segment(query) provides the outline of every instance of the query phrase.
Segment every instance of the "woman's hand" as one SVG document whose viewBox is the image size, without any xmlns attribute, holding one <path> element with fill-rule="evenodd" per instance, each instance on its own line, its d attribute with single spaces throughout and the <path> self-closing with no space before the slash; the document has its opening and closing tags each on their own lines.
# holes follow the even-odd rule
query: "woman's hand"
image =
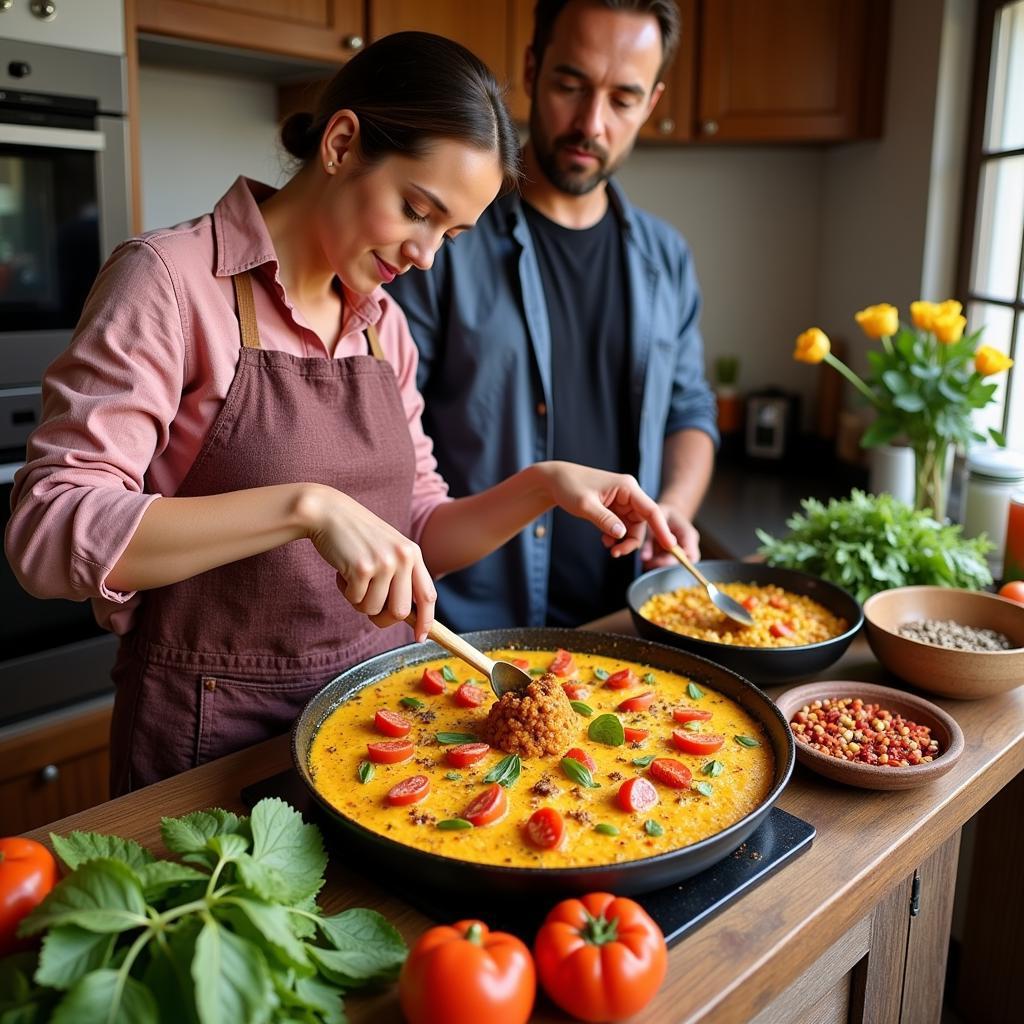
<svg viewBox="0 0 1024 1024">
<path fill-rule="evenodd" d="M 433 621 L 436 591 L 418 546 L 369 510 L 343 493 L 328 487 L 314 484 L 302 498 L 300 514 L 306 526 L 306 534 L 322 557 L 337 570 L 339 589 L 356 610 L 365 614 L 381 629 L 405 619 L 416 605 L 416 640 L 424 640 Z"/>
<path fill-rule="evenodd" d="M 634 477 L 624 474 L 618 474 L 565 462 L 544 462 L 535 466 L 545 484 L 551 502 L 572 514 L 590 521 L 602 531 L 604 543 L 614 557 L 630 554 L 642 545 L 648 525 L 656 541 L 667 549 L 677 542 L 661 508 L 642 490 Z"/>
</svg>

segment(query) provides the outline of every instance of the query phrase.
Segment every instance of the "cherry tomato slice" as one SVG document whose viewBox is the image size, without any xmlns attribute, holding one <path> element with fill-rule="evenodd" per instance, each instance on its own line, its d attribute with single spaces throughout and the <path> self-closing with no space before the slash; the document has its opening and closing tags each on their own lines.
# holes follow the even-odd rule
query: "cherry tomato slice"
<svg viewBox="0 0 1024 1024">
<path fill-rule="evenodd" d="M 649 708 L 655 699 L 655 695 L 653 691 L 646 691 L 624 700 L 618 704 L 617 710 L 624 712 L 636 712 L 643 711 Z"/>
<path fill-rule="evenodd" d="M 672 788 L 681 789 L 689 788 L 692 781 L 692 772 L 680 761 L 670 758 L 657 758 L 649 765 L 649 774 L 656 781 Z"/>
<path fill-rule="evenodd" d="M 615 689 L 625 689 L 635 687 L 639 681 L 635 673 L 630 669 L 626 668 L 618 671 L 610 675 L 604 684 L 607 687 Z"/>
<path fill-rule="evenodd" d="M 759 602 L 756 596 L 750 595 L 741 602 L 744 607 L 747 611 L 752 612 L 759 606 Z"/>
<path fill-rule="evenodd" d="M 572 675 L 576 670 L 575 662 L 572 654 L 564 649 L 558 649 L 554 658 L 549 667 L 549 671 L 558 676 L 565 677 Z"/>
<path fill-rule="evenodd" d="M 527 822 L 526 829 L 530 842 L 540 849 L 553 849 L 559 847 L 565 839 L 565 828 L 564 821 L 561 815 L 556 809 L 549 807 L 542 807 L 533 813 Z"/>
<path fill-rule="evenodd" d="M 650 731 L 646 729 L 634 728 L 626 726 L 624 729 L 624 735 L 625 741 L 630 743 L 635 742 L 640 742 L 646 739 Z"/>
<path fill-rule="evenodd" d="M 507 797 L 504 789 L 499 783 L 493 783 L 470 803 L 462 816 L 476 827 L 480 827 L 495 823 L 503 818 L 507 812 L 508 806 Z"/>
<path fill-rule="evenodd" d="M 680 750 L 686 753 L 697 754 L 707 754 L 719 750 L 724 743 L 724 737 L 718 734 L 685 732 L 680 730 L 674 730 L 672 734 L 672 742 Z"/>
<path fill-rule="evenodd" d="M 645 812 L 660 802 L 660 798 L 654 785 L 647 778 L 637 777 L 624 781 L 617 792 L 617 800 L 621 808 L 629 812 Z"/>
<path fill-rule="evenodd" d="M 794 631 L 791 625 L 785 622 L 773 622 L 769 628 L 772 635 L 778 638 L 788 638 L 794 636 Z"/>
<path fill-rule="evenodd" d="M 432 695 L 436 695 L 445 692 L 446 684 L 440 671 L 435 669 L 427 669 L 424 670 L 421 680 L 421 689 L 427 693 Z"/>
<path fill-rule="evenodd" d="M 769 597 L 769 604 L 774 608 L 781 610 L 785 610 L 790 608 L 790 602 L 785 598 L 780 595 L 773 595 Z"/>
<path fill-rule="evenodd" d="M 586 767 L 591 773 L 597 770 L 597 764 L 588 752 L 581 748 L 572 748 L 563 755 L 563 758 L 570 758 L 577 761 Z"/>
<path fill-rule="evenodd" d="M 525 671 L 529 671 L 530 666 L 528 659 L 518 658 L 511 659 L 511 664 Z"/>
<path fill-rule="evenodd" d="M 402 715 L 396 712 L 385 709 L 381 709 L 375 713 L 374 724 L 378 732 L 391 737 L 400 737 L 409 733 L 412 727 L 412 723 Z"/>
<path fill-rule="evenodd" d="M 712 712 L 689 707 L 680 707 L 673 710 L 673 717 L 677 722 L 682 723 L 693 721 L 706 721 L 712 719 Z"/>
<path fill-rule="evenodd" d="M 483 759 L 492 750 L 488 744 L 480 742 L 470 742 L 448 747 L 445 754 L 447 762 L 455 767 L 466 767 Z"/>
<path fill-rule="evenodd" d="M 404 780 L 395 785 L 386 795 L 387 802 L 393 806 L 403 806 L 419 802 L 427 796 L 430 790 L 430 782 L 428 777 L 424 775 L 415 775 Z"/>
<path fill-rule="evenodd" d="M 582 684 L 574 683 L 564 683 L 563 689 L 570 700 L 585 701 L 590 694 L 590 689 Z"/>
<path fill-rule="evenodd" d="M 405 761 L 412 757 L 415 747 L 412 741 L 402 739 L 398 740 L 380 741 L 367 744 L 368 756 L 371 761 L 382 764 L 393 764 Z"/>
<path fill-rule="evenodd" d="M 466 682 L 460 685 L 454 694 L 455 703 L 462 707 L 479 707 L 485 703 L 486 699 L 486 693 L 482 688 L 471 683 Z"/>
</svg>

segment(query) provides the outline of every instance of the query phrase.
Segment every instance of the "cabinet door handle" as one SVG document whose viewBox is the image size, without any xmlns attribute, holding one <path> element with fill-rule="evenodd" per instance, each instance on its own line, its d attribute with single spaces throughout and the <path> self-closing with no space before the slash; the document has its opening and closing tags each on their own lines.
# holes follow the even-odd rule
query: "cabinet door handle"
<svg viewBox="0 0 1024 1024">
<path fill-rule="evenodd" d="M 56 17 L 57 11 L 56 4 L 51 0 L 31 0 L 30 7 L 31 13 L 41 20 L 48 21 L 52 20 Z"/>
<path fill-rule="evenodd" d="M 708 120 L 703 123 L 702 128 L 705 135 L 714 135 L 718 133 L 719 129 L 719 123 L 715 120 Z"/>
<path fill-rule="evenodd" d="M 357 34 L 352 34 L 344 37 L 341 44 L 347 49 L 355 51 L 360 49 L 363 47 L 364 43 L 363 37 Z"/>
<path fill-rule="evenodd" d="M 41 769 L 40 774 L 41 780 L 46 783 L 51 783 L 56 781 L 59 777 L 60 771 L 57 765 L 53 764 L 48 764 Z"/>
<path fill-rule="evenodd" d="M 669 135 L 675 130 L 675 123 L 674 119 L 667 117 L 659 120 L 656 127 L 658 132 L 663 135 Z"/>
</svg>

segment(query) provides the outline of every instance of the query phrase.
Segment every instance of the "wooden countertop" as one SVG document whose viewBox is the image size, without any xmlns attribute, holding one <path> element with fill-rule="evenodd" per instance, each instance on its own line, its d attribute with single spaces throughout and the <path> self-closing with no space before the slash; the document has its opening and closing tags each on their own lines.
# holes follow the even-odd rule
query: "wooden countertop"
<svg viewBox="0 0 1024 1024">
<path fill-rule="evenodd" d="M 958 766 L 933 784 L 914 790 L 882 793 L 837 786 L 798 766 L 778 805 L 814 825 L 818 833 L 810 849 L 692 933 L 671 950 L 668 977 L 654 1000 L 635 1023 L 747 1021 L 779 995 L 895 885 L 907 876 L 1024 768 L 1024 686 L 1008 694 L 974 702 L 934 699 L 960 722 L 967 744 Z M 48 831 L 94 830 L 133 838 L 159 852 L 159 819 L 215 805 L 244 812 L 239 789 L 289 767 L 288 739 L 281 737 L 55 823 L 30 835 L 43 840 Z M 431 923 L 410 906 L 343 865 L 331 864 L 320 904 L 330 914 L 349 906 L 373 907 L 389 917 L 410 942 Z M 348 996 L 345 1006 L 351 1023 L 389 1024 L 401 1021 L 394 989 L 376 996 Z M 889 683 L 861 636 L 825 677 Z M 623 611 L 593 624 L 591 628 L 633 633 L 627 614 Z M 532 1020 L 548 1024 L 569 1020 L 542 999 Z M 769 688 L 774 697 L 787 687 Z"/>
</svg>

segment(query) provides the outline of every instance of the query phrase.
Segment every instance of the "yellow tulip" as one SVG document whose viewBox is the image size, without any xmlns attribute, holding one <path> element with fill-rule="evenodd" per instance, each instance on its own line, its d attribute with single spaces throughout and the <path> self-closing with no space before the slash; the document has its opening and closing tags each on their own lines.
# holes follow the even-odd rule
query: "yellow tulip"
<svg viewBox="0 0 1024 1024">
<path fill-rule="evenodd" d="M 897 333 L 899 326 L 899 317 L 898 310 L 892 305 L 883 303 L 865 308 L 854 315 L 857 322 L 867 336 L 874 339 L 891 336 Z"/>
<path fill-rule="evenodd" d="M 958 314 L 947 314 L 939 313 L 934 317 L 931 329 L 940 343 L 945 344 L 953 344 L 961 339 L 966 324 L 966 318 Z M 958 308 L 960 303 L 954 303 Z"/>
<path fill-rule="evenodd" d="M 982 345 L 977 349 L 974 359 L 976 368 L 979 373 L 986 376 L 998 373 L 1007 370 L 1012 366 L 1014 361 L 997 349 L 988 345 Z"/>
<path fill-rule="evenodd" d="M 914 324 L 917 328 L 931 331 L 936 316 L 939 310 L 938 304 L 921 300 L 910 303 L 910 308 L 911 316 Z"/>
<path fill-rule="evenodd" d="M 796 345 L 793 358 L 804 363 L 815 364 L 820 363 L 829 352 L 831 348 L 829 338 L 820 328 L 812 327 L 801 334 L 796 340 Z"/>
<path fill-rule="evenodd" d="M 937 316 L 956 316 L 962 314 L 962 307 L 961 303 L 955 300 L 946 300 L 938 304 L 937 309 Z"/>
</svg>

